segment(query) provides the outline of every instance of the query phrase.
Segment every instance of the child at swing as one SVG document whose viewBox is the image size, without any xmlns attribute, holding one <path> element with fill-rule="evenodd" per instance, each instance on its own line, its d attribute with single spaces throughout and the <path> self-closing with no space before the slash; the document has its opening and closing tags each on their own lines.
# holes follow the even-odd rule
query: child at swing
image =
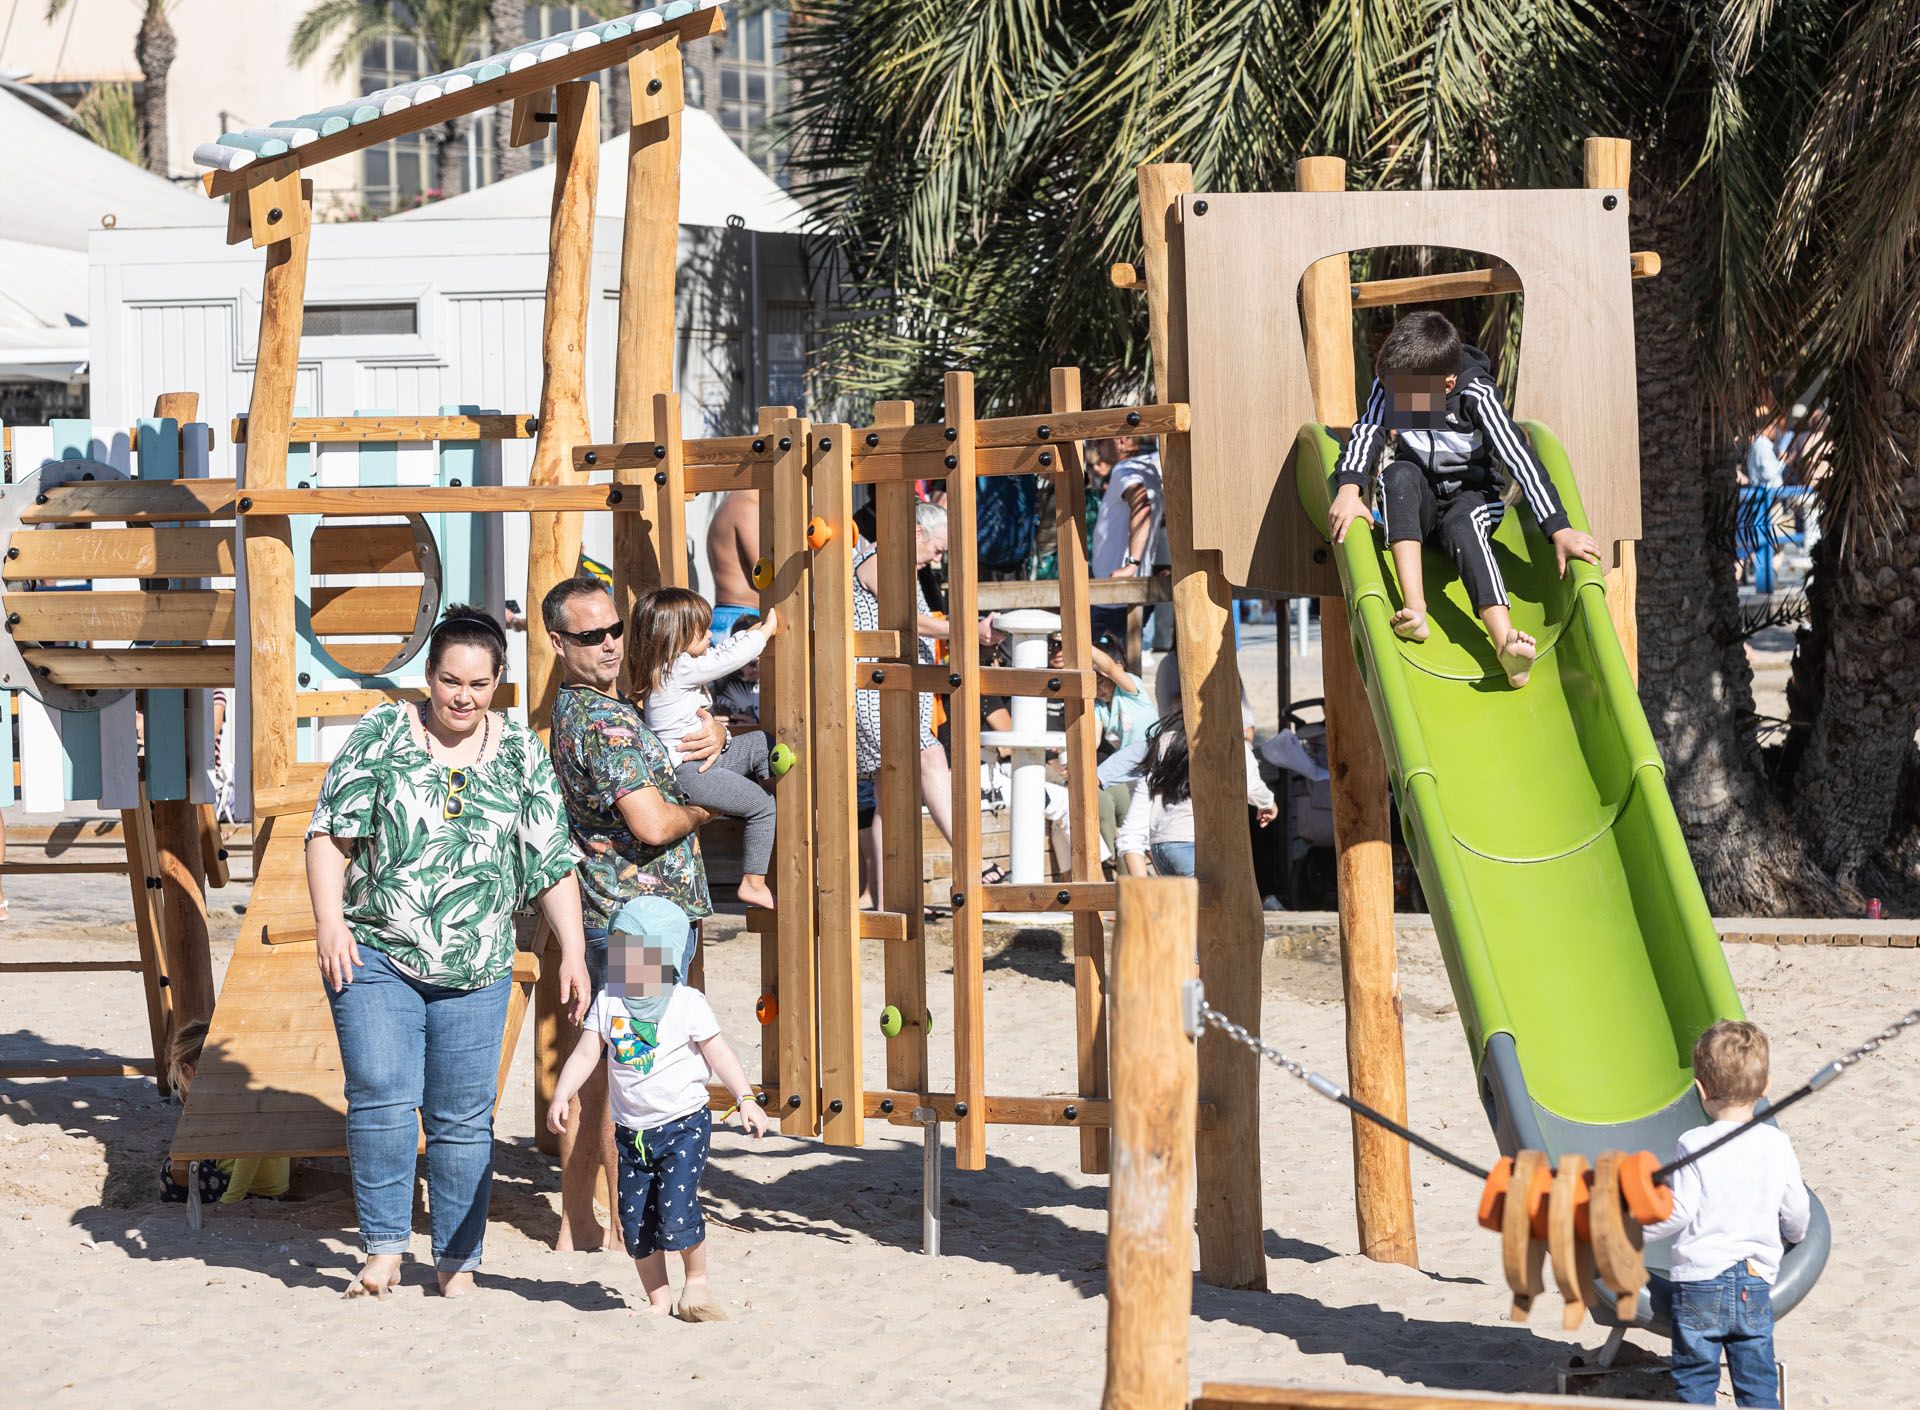
<svg viewBox="0 0 1920 1410">
<path fill-rule="evenodd" d="M 1453 556 L 1476 613 L 1486 626 L 1502 670 L 1515 688 L 1525 686 L 1538 648 L 1532 636 L 1514 627 L 1491 538 L 1505 514 L 1506 477 L 1510 474 L 1555 553 L 1562 577 L 1571 558 L 1600 563 L 1599 546 L 1590 535 L 1572 527 L 1548 476 L 1501 401 L 1484 352 L 1463 342 L 1451 322 L 1435 311 L 1418 311 L 1400 319 L 1381 346 L 1368 402 L 1336 466 L 1336 493 L 1329 512 L 1330 537 L 1342 543 L 1352 523 L 1370 515 L 1364 496 L 1383 448 L 1391 447 L 1392 458 L 1381 473 L 1379 501 L 1404 605 L 1390 619 L 1397 636 L 1423 642 L 1430 634 L 1423 576 L 1422 547 L 1430 541 Z"/>
<path fill-rule="evenodd" d="M 772 780 L 768 736 L 757 731 L 733 735 L 719 757 L 701 765 L 685 763 L 677 746 L 687 733 L 701 724 L 699 712 L 713 709 L 708 685 L 726 678 L 760 656 L 777 628 L 777 615 L 771 608 L 756 625 L 715 645 L 710 636 L 714 610 L 706 600 L 688 589 L 668 587 L 644 593 L 635 608 L 632 630 L 637 687 L 644 700 L 645 723 L 669 751 L 678 782 L 689 801 L 710 811 L 745 820 L 738 899 L 750 907 L 772 908 L 776 902 L 767 882 L 776 825 L 776 801 L 760 784 Z"/>
<path fill-rule="evenodd" d="M 635 1259 L 651 1313 L 693 1322 L 727 1320 L 711 1291 L 699 1186 L 707 1161 L 712 1123 L 707 1082 L 716 1076 L 732 1095 L 745 1129 L 757 1139 L 770 1124 L 703 994 L 678 980 L 675 963 L 685 945 L 688 923 L 685 913 L 663 897 L 642 896 L 626 903 L 614 918 L 608 941 L 608 980 L 586 1015 L 581 1038 L 561 1071 L 547 1117 L 549 1130 L 564 1132 L 570 1103 L 606 1052 L 609 1097 L 619 1161 L 616 1202 L 627 1251 Z M 672 1302 L 666 1253 L 680 1252 L 685 1274 L 679 1302 Z"/>
</svg>

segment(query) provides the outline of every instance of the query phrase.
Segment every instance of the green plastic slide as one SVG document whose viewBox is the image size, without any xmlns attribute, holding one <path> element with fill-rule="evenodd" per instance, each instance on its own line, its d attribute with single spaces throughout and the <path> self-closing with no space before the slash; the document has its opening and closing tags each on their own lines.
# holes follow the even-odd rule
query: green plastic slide
<svg viewBox="0 0 1920 1410">
<path fill-rule="evenodd" d="M 1524 689 L 1510 686 L 1449 557 L 1429 547 L 1423 556 L 1431 637 L 1418 644 L 1396 638 L 1388 625 L 1402 598 L 1383 537 L 1362 520 L 1334 550 L 1348 605 L 1355 651 L 1384 749 L 1404 836 L 1425 892 L 1489 1114 L 1501 1147 L 1596 1155 L 1606 1149 L 1672 1151 L 1678 1132 L 1706 1121 L 1692 1085 L 1689 1052 L 1711 1022 L 1744 1015 L 1664 781 L 1664 770 L 1609 615 L 1601 571 L 1581 562 L 1560 577 L 1553 549 L 1522 506 L 1502 520 L 1492 540 L 1515 624 L 1538 642 L 1538 658 Z M 1309 424 L 1298 434 L 1297 484 L 1309 517 L 1324 533 L 1339 445 L 1324 427 Z M 1827 1249 L 1823 1213 L 1774 1290 L 1775 1311 L 1786 1311 L 1817 1275 Z M 1525 428 L 1578 529 L 1588 525 L 1565 450 L 1544 426 Z"/>
</svg>

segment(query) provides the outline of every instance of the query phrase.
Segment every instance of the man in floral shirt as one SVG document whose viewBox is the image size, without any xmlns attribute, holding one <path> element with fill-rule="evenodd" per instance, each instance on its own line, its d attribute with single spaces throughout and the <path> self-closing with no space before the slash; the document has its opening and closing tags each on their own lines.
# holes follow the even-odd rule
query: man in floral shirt
<svg viewBox="0 0 1920 1410">
<path fill-rule="evenodd" d="M 557 656 L 562 682 L 554 705 L 549 746 L 575 843 L 584 858 L 579 867 L 590 970 L 597 994 L 606 974 L 606 937 L 613 915 L 635 895 L 658 895 L 676 904 L 689 919 L 688 941 L 680 967 L 683 980 L 694 949 L 693 922 L 713 912 L 695 830 L 712 815 L 685 800 L 677 785 L 668 751 L 645 726 L 640 708 L 616 694 L 625 648 L 612 598 L 600 580 L 582 574 L 554 586 L 542 603 L 542 615 Z M 618 1226 L 598 1224 L 591 1205 L 597 1169 L 605 1167 L 611 1189 L 618 1175 L 603 1066 L 581 1091 L 579 1115 L 561 1136 L 563 1217 L 557 1247 L 563 1250 L 622 1246 Z M 724 728 L 710 719 L 680 742 L 682 756 L 697 761 L 717 755 L 727 741 Z M 582 1143 L 574 1135 L 581 1131 L 598 1134 Z"/>
</svg>

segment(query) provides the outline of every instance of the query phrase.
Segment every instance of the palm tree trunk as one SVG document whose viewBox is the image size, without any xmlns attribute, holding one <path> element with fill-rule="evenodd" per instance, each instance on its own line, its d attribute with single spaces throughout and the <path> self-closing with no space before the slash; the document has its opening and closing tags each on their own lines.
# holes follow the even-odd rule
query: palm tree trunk
<svg viewBox="0 0 1920 1410">
<path fill-rule="evenodd" d="M 1633 203 L 1636 247 L 1661 250 L 1662 276 L 1634 286 L 1643 516 L 1638 568 L 1641 697 L 1666 765 L 1668 784 L 1708 901 L 1717 914 L 1769 914 L 1821 890 L 1758 769 L 1751 669 L 1745 654 L 1730 531 L 1735 479 L 1732 455 L 1715 425 L 1714 400 L 1689 281 L 1710 266 L 1712 222 L 1697 193 L 1650 190 Z"/>
<path fill-rule="evenodd" d="M 139 120 L 144 167 L 162 178 L 170 177 L 168 117 L 168 74 L 177 54 L 177 39 L 167 17 L 164 0 L 147 0 L 135 47 L 135 60 L 143 76 L 139 100 Z"/>
<path fill-rule="evenodd" d="M 1835 538 L 1824 560 L 1830 604 L 1825 616 L 1825 650 L 1804 664 L 1796 652 L 1795 683 L 1802 698 L 1815 697 L 1818 703 L 1795 779 L 1794 823 L 1820 864 L 1848 890 L 1901 882 L 1895 844 L 1909 826 L 1909 791 L 1920 709 L 1920 572 L 1920 389 L 1918 385 L 1885 390 L 1883 413 L 1893 444 L 1882 449 L 1887 463 L 1874 468 L 1874 478 L 1892 483 L 1892 521 L 1864 527 L 1830 523 L 1827 532 Z M 1862 359 L 1868 367 L 1886 366 L 1883 354 Z M 1871 437 L 1847 437 L 1849 445 L 1866 446 Z"/>
<path fill-rule="evenodd" d="M 460 193 L 464 184 L 464 158 L 460 143 L 460 128 L 458 122 L 445 122 L 434 128 L 429 136 L 434 172 L 433 184 L 437 198 L 444 199 Z"/>
<path fill-rule="evenodd" d="M 501 104 L 494 109 L 493 131 L 496 162 L 495 179 L 502 179 L 528 171 L 531 167 L 530 154 L 526 148 L 514 148 L 510 143 L 512 104 Z M 488 13 L 494 49 L 499 52 L 524 42 L 526 34 L 524 0 L 489 0 Z"/>
</svg>

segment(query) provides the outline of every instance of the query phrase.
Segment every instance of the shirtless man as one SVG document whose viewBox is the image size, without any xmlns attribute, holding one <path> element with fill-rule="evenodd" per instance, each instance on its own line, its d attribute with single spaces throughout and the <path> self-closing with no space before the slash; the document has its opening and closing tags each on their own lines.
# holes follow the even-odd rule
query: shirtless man
<svg viewBox="0 0 1920 1410">
<path fill-rule="evenodd" d="M 759 490 L 739 490 L 726 494 L 711 521 L 707 538 L 707 552 L 714 585 L 714 615 L 712 634 L 716 640 L 724 640 L 740 614 L 759 611 L 759 593 L 752 583 L 753 566 L 760 556 Z"/>
</svg>

